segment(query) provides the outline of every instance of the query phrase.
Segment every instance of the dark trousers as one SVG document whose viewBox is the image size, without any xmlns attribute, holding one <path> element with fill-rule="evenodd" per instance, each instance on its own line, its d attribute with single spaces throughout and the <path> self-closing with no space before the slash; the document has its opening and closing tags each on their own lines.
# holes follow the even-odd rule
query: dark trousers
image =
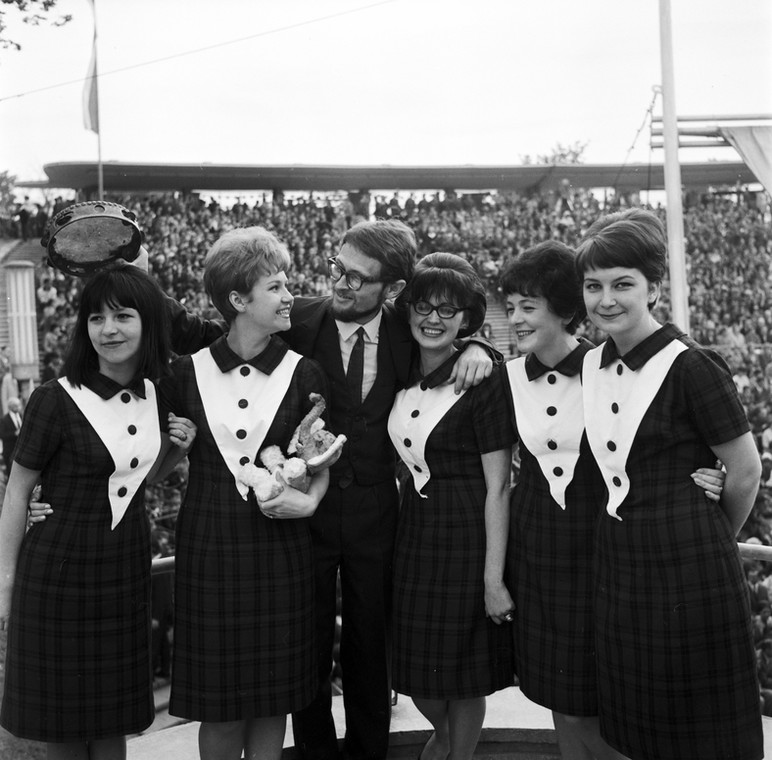
<svg viewBox="0 0 772 760">
<path fill-rule="evenodd" d="M 391 713 L 389 663 L 392 559 L 398 509 L 396 484 L 392 481 L 364 488 L 353 483 L 344 489 L 332 484 L 311 521 L 316 565 L 316 606 L 319 673 L 319 690 L 314 701 L 305 709 L 292 715 L 296 753 L 304 760 L 330 760 L 338 757 L 337 739 L 331 711 L 331 674 L 336 612 L 336 580 L 340 571 L 342 628 L 340 653 L 346 726 L 343 756 L 349 760 L 379 760 L 386 757 Z"/>
</svg>

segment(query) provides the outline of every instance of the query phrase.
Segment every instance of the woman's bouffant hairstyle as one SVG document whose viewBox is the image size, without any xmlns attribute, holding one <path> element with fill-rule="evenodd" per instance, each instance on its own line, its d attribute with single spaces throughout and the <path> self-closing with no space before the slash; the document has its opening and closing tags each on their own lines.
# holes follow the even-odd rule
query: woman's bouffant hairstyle
<svg viewBox="0 0 772 760">
<path fill-rule="evenodd" d="M 99 313 L 104 308 L 133 308 L 140 314 L 142 330 L 139 353 L 138 373 L 150 379 L 158 379 L 169 372 L 168 364 L 170 351 L 169 322 L 166 298 L 155 280 L 137 267 L 121 263 L 112 268 L 93 275 L 85 284 L 81 293 L 77 319 L 63 363 L 62 373 L 75 387 L 80 387 L 88 377 L 99 369 L 99 358 L 88 335 L 88 322 L 90 314 Z"/>
<path fill-rule="evenodd" d="M 379 262 L 381 266 L 381 280 L 387 284 L 402 280 L 409 281 L 414 270 L 417 253 L 417 243 L 415 234 L 409 226 L 397 220 L 377 220 L 373 222 L 360 222 L 349 229 L 342 238 L 341 245 L 348 244 L 364 255 Z"/>
<path fill-rule="evenodd" d="M 232 323 L 238 313 L 231 303 L 229 296 L 234 291 L 243 296 L 250 292 L 260 277 L 282 271 L 289 271 L 291 261 L 287 247 L 273 234 L 264 228 L 258 226 L 235 229 L 225 233 L 214 243 L 206 255 L 203 281 L 205 289 L 212 302 L 228 324 Z"/>
<path fill-rule="evenodd" d="M 574 334 L 586 314 L 582 293 L 582 283 L 577 271 L 575 251 L 559 241 L 548 241 L 529 248 L 507 265 L 500 277 L 500 287 L 505 296 L 515 293 L 528 297 L 542 297 L 546 300 L 550 310 L 560 318 L 570 320 L 566 326 L 567 333 Z"/>
<path fill-rule="evenodd" d="M 405 289 L 396 300 L 396 306 L 407 319 L 410 303 L 423 300 L 443 301 L 465 309 L 467 324 L 464 328 L 460 329 L 457 337 L 462 338 L 474 334 L 482 325 L 486 316 L 487 302 L 485 289 L 480 278 L 470 263 L 456 254 L 439 252 L 426 255 L 418 261 L 412 278 Z"/>
<path fill-rule="evenodd" d="M 601 217 L 592 224 L 577 248 L 577 268 L 582 279 L 586 270 L 620 267 L 638 269 L 650 283 L 660 284 L 667 273 L 667 241 L 664 225 L 654 213 L 641 209 L 630 209 Z"/>
</svg>

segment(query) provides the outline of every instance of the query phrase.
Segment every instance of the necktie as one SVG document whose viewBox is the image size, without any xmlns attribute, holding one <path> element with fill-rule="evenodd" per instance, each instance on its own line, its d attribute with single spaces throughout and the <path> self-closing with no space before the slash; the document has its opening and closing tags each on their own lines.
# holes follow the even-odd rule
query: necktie
<svg viewBox="0 0 772 760">
<path fill-rule="evenodd" d="M 358 405 L 362 400 L 362 393 L 364 362 L 364 328 L 360 326 L 356 332 L 357 338 L 351 353 L 346 378 L 351 394 Z"/>
</svg>

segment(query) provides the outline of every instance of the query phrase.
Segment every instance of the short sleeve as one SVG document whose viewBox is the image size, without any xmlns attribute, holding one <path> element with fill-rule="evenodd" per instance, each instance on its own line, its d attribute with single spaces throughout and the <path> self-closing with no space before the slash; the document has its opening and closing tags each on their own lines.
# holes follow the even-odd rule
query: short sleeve
<svg viewBox="0 0 772 760">
<path fill-rule="evenodd" d="M 61 444 L 61 406 L 64 402 L 63 393 L 55 381 L 39 387 L 34 390 L 28 401 L 14 454 L 14 460 L 22 466 L 31 470 L 42 471 L 54 455 Z"/>
<path fill-rule="evenodd" d="M 512 416 L 506 397 L 508 390 L 503 366 L 497 366 L 490 377 L 468 392 L 474 394 L 472 422 L 479 452 L 482 454 L 510 447 L 516 442 L 516 436 Z"/>
<path fill-rule="evenodd" d="M 746 414 L 738 395 L 729 369 L 722 357 L 716 353 L 706 349 L 692 348 L 685 352 L 685 401 L 691 420 L 705 442 L 709 446 L 725 443 L 739 437 L 750 430 Z"/>
</svg>

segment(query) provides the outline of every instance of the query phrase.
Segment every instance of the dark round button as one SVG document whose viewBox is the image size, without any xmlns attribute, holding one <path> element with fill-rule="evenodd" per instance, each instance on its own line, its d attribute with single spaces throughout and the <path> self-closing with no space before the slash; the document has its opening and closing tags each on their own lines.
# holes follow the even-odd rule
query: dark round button
<svg viewBox="0 0 772 760">
<path fill-rule="evenodd" d="M 243 440 L 247 436 L 247 432 L 243 429 L 239 429 L 236 433 L 236 437 Z"/>
<path fill-rule="evenodd" d="M 549 440 L 547 443 L 548 448 L 553 451 L 557 449 L 558 445 L 554 440 Z"/>
<path fill-rule="evenodd" d="M 250 368 L 247 366 L 243 366 L 240 368 L 240 372 L 242 376 L 246 376 L 250 374 Z"/>
<path fill-rule="evenodd" d="M 612 452 L 616 451 L 617 447 L 614 441 L 608 441 L 607 444 L 607 448 Z"/>
<path fill-rule="evenodd" d="M 133 469 L 137 467 L 139 463 L 139 460 L 135 457 L 131 459 L 130 466 Z"/>
<path fill-rule="evenodd" d="M 129 425 L 127 429 L 129 434 L 131 435 L 135 435 L 137 431 L 137 430 L 136 426 L 132 424 L 133 425 Z"/>
<path fill-rule="evenodd" d="M 127 487 L 123 486 L 118 489 L 117 494 L 120 498 L 126 496 L 127 492 Z"/>
<path fill-rule="evenodd" d="M 411 417 L 415 418 L 419 416 L 420 413 L 419 410 L 413 410 L 411 413 Z"/>
<path fill-rule="evenodd" d="M 618 375 L 622 375 L 623 373 L 623 366 L 621 363 L 617 366 L 617 370 L 616 370 Z"/>
<path fill-rule="evenodd" d="M 417 465 L 414 465 L 414 469 L 416 472 L 421 473 L 422 471 L 421 467 Z"/>
<path fill-rule="evenodd" d="M 562 476 L 564 470 L 560 467 L 556 467 L 554 468 L 553 469 L 553 474 L 556 476 Z"/>
<path fill-rule="evenodd" d="M 622 485 L 621 480 L 618 476 L 614 476 L 612 479 L 612 483 L 618 487 Z"/>
<path fill-rule="evenodd" d="M 557 414 L 557 410 L 555 406 L 551 406 L 546 409 L 546 413 L 550 416 L 554 416 Z"/>
<path fill-rule="evenodd" d="M 404 445 L 409 448 L 412 444 L 412 442 L 409 438 L 405 438 L 404 441 Z"/>
<path fill-rule="evenodd" d="M 615 402 L 613 402 L 611 406 L 612 413 L 617 414 L 619 410 L 619 405 Z"/>
<path fill-rule="evenodd" d="M 127 392 L 123 392 L 120 397 L 122 402 L 125 403 L 129 403 L 131 400 L 131 395 Z"/>
<path fill-rule="evenodd" d="M 240 465 L 246 465 L 250 461 L 248 456 L 242 456 L 239 461 Z"/>
<path fill-rule="evenodd" d="M 243 409 L 247 407 L 249 402 L 245 399 L 239 399 L 238 404 L 239 408 Z"/>
<path fill-rule="evenodd" d="M 557 380 L 556 376 L 554 374 L 550 374 L 547 376 L 547 380 L 549 384 L 555 384 Z"/>
</svg>

